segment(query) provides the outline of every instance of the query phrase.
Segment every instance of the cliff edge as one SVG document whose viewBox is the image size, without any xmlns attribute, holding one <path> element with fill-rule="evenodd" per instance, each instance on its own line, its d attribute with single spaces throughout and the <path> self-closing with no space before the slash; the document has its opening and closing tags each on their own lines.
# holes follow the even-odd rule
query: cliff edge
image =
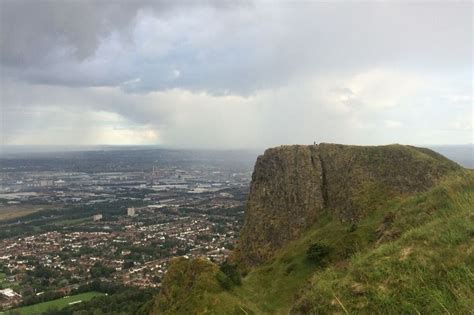
<svg viewBox="0 0 474 315">
<path fill-rule="evenodd" d="M 390 199 L 421 192 L 433 187 L 443 176 L 462 168 L 439 154 L 427 149 L 400 145 L 374 146 L 354 146 L 322 143 L 318 145 L 301 145 L 283 146 L 266 150 L 264 154 L 258 157 L 253 174 L 245 215 L 245 221 L 234 258 L 240 265 L 248 267 L 256 266 L 272 258 L 275 252 L 291 240 L 298 239 L 305 230 L 316 222 L 324 212 L 328 211 L 341 221 L 355 224 Z"/>
</svg>

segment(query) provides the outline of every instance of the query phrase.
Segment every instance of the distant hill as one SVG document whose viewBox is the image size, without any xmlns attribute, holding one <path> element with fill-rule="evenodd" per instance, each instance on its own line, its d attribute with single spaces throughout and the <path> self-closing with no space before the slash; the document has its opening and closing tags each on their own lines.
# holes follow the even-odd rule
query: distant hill
<svg viewBox="0 0 474 315">
<path fill-rule="evenodd" d="M 445 145 L 429 146 L 429 148 L 441 154 L 467 168 L 474 169 L 474 144 L 467 144 L 463 145 Z"/>
<path fill-rule="evenodd" d="M 238 247 L 231 260 L 220 268 L 207 260 L 189 260 L 182 258 L 175 260 L 164 279 L 162 294 L 156 298 L 151 314 L 391 314 L 414 313 L 432 314 L 439 313 L 464 314 L 474 310 L 474 259 L 474 217 L 472 212 L 474 203 L 474 171 L 465 169 L 436 152 L 423 148 L 395 145 L 373 147 L 322 144 L 311 146 L 285 146 L 269 149 L 256 161 L 246 212 L 246 216 Z"/>
</svg>

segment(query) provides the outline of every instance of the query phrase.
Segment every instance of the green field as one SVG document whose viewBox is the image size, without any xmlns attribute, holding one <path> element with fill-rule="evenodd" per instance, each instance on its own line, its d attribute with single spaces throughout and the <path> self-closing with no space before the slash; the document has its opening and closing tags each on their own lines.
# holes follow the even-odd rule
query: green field
<svg viewBox="0 0 474 315">
<path fill-rule="evenodd" d="M 18 205 L 10 205 L 0 204 L 0 221 L 10 220 L 13 219 L 21 217 L 40 211 L 45 209 L 50 205 L 30 205 L 26 204 Z"/>
<path fill-rule="evenodd" d="M 48 310 L 53 309 L 61 309 L 67 306 L 71 303 L 79 301 L 88 301 L 95 297 L 104 295 L 103 293 L 95 292 L 89 292 L 71 296 L 62 298 L 46 302 L 28 306 L 23 307 L 15 309 L 5 313 L 5 315 L 21 314 L 22 315 L 35 315 L 40 314 Z"/>
<path fill-rule="evenodd" d="M 84 217 L 86 218 L 69 219 L 59 220 L 54 222 L 55 225 L 59 227 L 76 225 L 87 222 L 91 222 L 93 218 L 89 217 Z"/>
</svg>

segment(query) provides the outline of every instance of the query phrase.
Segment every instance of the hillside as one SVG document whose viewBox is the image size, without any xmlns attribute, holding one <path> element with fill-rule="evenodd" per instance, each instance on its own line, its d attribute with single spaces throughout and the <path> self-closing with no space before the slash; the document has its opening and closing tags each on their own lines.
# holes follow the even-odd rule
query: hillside
<svg viewBox="0 0 474 315">
<path fill-rule="evenodd" d="M 244 226 L 241 232 L 240 243 L 235 257 L 241 265 L 254 266 L 271 258 L 274 252 L 289 241 L 297 238 L 322 215 L 323 209 L 329 209 L 339 221 L 355 223 L 391 198 L 407 195 L 423 191 L 431 187 L 443 176 L 461 168 L 456 164 L 430 150 L 408 146 L 395 145 L 371 147 L 363 146 L 349 146 L 333 144 L 321 144 L 309 146 L 283 146 L 266 150 L 264 154 L 257 159 L 251 185 Z"/>
<path fill-rule="evenodd" d="M 405 146 L 361 147 L 322 144 L 318 146 L 287 146 L 268 150 L 257 160 L 246 212 L 246 221 L 234 259 L 238 269 L 246 273 L 240 284 L 234 282 L 214 264 L 204 261 L 181 260 L 170 269 L 163 283 L 163 292 L 155 302 L 155 313 L 182 314 L 301 314 L 446 313 L 457 314 L 468 313 L 474 309 L 473 241 L 474 231 L 474 173 L 429 150 Z M 310 255 L 310 247 L 325 250 L 315 251 L 320 256 Z"/>
</svg>

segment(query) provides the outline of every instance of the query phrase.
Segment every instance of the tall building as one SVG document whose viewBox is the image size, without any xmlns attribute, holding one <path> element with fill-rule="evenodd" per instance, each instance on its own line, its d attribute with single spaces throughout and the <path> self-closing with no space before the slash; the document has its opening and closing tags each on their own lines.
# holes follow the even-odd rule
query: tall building
<svg viewBox="0 0 474 315">
<path fill-rule="evenodd" d="M 135 208 L 133 207 L 129 208 L 127 210 L 127 215 L 131 217 L 134 217 L 136 215 Z"/>
</svg>

